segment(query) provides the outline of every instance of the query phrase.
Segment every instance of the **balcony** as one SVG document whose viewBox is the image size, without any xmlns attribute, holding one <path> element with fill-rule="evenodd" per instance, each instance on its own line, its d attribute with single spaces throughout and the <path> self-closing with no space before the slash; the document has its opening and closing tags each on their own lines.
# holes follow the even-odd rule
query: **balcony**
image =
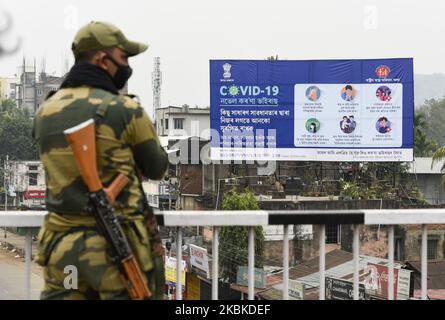
<svg viewBox="0 0 445 320">
<path fill-rule="evenodd" d="M 217 301 L 218 295 L 218 270 L 219 226 L 250 226 L 248 245 L 248 300 L 254 300 L 254 226 L 284 225 L 283 248 L 283 275 L 282 300 L 289 300 L 289 229 L 291 225 L 313 224 L 321 227 L 319 238 L 320 257 L 319 262 L 319 300 L 325 300 L 325 245 L 326 241 L 325 226 L 331 224 L 344 224 L 353 225 L 353 300 L 359 300 L 359 225 L 386 225 L 388 228 L 388 300 L 394 300 L 394 290 L 389 285 L 394 282 L 394 225 L 421 225 L 421 299 L 427 300 L 427 279 L 428 225 L 445 224 L 445 209 L 390 209 L 386 210 L 328 210 L 306 211 L 295 210 L 277 211 L 157 211 L 156 215 L 160 226 L 177 227 L 177 257 L 182 255 L 182 228 L 190 226 L 213 226 L 212 256 L 212 299 Z M 25 257 L 25 285 L 26 296 L 29 300 L 31 287 L 30 283 L 32 237 L 30 228 L 42 226 L 46 211 L 2 211 L 0 215 L 0 226 L 29 228 L 26 234 Z M 177 281 L 176 299 L 182 300 L 182 281 Z M 181 279 L 181 259 L 177 259 L 176 275 L 177 279 Z"/>
</svg>

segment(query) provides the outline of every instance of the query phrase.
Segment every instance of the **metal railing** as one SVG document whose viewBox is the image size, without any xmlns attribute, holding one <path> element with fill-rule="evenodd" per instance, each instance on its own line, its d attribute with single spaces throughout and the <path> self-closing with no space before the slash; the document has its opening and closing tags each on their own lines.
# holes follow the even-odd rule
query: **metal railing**
<svg viewBox="0 0 445 320">
<path fill-rule="evenodd" d="M 254 300 L 254 226 L 284 225 L 283 248 L 283 299 L 288 301 L 289 277 L 289 235 L 288 231 L 290 225 L 320 225 L 319 246 L 320 250 L 319 269 L 319 300 L 325 300 L 325 224 L 346 224 L 353 225 L 353 300 L 359 300 L 359 225 L 388 225 L 388 300 L 394 300 L 394 289 L 392 285 L 394 281 L 394 225 L 421 225 L 421 298 L 427 300 L 427 245 L 428 237 L 427 225 L 432 224 L 445 224 L 445 209 L 387 209 L 385 210 L 320 210 L 304 211 L 300 210 L 266 211 L 262 210 L 250 211 L 157 211 L 156 215 L 160 226 L 177 227 L 177 235 L 176 298 L 182 301 L 182 285 L 181 280 L 182 265 L 182 228 L 190 226 L 213 226 L 212 263 L 212 300 L 218 300 L 218 286 L 219 228 L 223 226 L 249 226 L 248 249 L 248 300 Z M 46 212 L 42 211 L 5 211 L 0 213 L 0 226 L 32 228 L 42 225 Z M 26 298 L 30 297 L 31 252 L 32 238 L 30 228 L 26 234 L 25 257 L 25 282 Z"/>
</svg>

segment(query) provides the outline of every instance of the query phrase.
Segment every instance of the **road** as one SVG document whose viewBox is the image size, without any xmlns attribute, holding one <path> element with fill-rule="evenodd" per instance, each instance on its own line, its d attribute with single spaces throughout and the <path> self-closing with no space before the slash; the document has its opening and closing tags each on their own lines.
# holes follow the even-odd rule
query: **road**
<svg viewBox="0 0 445 320">
<path fill-rule="evenodd" d="M 25 299 L 25 265 L 22 258 L 16 259 L 13 254 L 0 247 L 0 300 L 18 300 Z M 39 299 L 41 289 L 43 288 L 42 269 L 38 266 L 33 264 L 31 279 L 31 300 Z"/>
</svg>

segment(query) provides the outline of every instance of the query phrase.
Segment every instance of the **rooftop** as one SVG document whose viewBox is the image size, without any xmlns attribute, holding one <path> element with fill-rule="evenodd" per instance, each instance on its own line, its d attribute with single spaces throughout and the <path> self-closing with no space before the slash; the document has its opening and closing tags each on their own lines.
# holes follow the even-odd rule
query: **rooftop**
<svg viewBox="0 0 445 320">
<path fill-rule="evenodd" d="M 432 164 L 432 158 L 430 157 L 415 157 L 413 162 L 409 164 L 409 167 L 408 172 L 414 174 L 442 174 L 442 173 L 441 169 L 445 162 L 445 160 L 439 161 L 435 163 L 433 167 L 431 166 Z"/>
<path fill-rule="evenodd" d="M 445 260 L 429 260 L 427 265 L 428 279 L 427 278 L 428 289 L 432 289 L 434 290 L 441 289 L 445 289 Z M 420 289 L 421 285 L 420 281 L 421 261 L 407 261 L 406 264 L 407 268 L 414 271 L 414 289 Z"/>
</svg>

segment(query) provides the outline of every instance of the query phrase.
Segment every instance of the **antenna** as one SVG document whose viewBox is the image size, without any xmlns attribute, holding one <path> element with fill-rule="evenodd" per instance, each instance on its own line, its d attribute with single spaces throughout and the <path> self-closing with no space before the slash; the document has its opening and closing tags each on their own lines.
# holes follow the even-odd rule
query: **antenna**
<svg viewBox="0 0 445 320">
<path fill-rule="evenodd" d="M 68 73 L 69 69 L 69 57 L 67 51 L 63 51 L 61 55 L 62 60 L 62 64 L 61 75 L 63 77 Z"/>
<path fill-rule="evenodd" d="M 160 69 L 160 57 L 155 57 L 154 60 L 154 69 L 152 73 L 152 79 L 153 101 L 153 114 L 152 118 L 154 122 L 155 120 L 156 110 L 160 108 L 161 106 L 161 93 L 162 77 L 162 73 Z"/>
<path fill-rule="evenodd" d="M 46 57 L 42 57 L 41 59 L 40 66 L 40 74 L 45 74 L 46 72 Z"/>
</svg>

